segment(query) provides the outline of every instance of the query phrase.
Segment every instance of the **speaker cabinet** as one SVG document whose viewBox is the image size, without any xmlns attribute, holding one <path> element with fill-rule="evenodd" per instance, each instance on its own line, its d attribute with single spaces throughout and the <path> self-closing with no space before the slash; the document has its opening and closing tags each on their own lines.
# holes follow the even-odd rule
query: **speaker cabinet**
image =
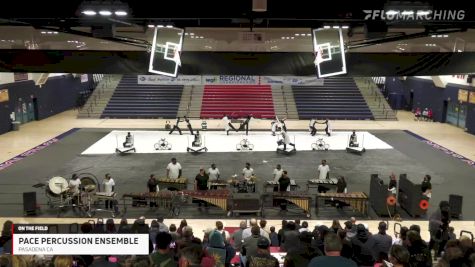
<svg viewBox="0 0 475 267">
<path fill-rule="evenodd" d="M 369 202 L 371 206 L 375 212 L 378 216 L 394 216 L 395 212 L 396 205 L 391 205 L 393 206 L 387 204 L 387 199 L 390 194 L 388 191 L 388 185 L 384 183 L 382 179 L 376 174 L 372 174 L 370 182 L 370 189 Z"/>
<path fill-rule="evenodd" d="M 255 193 L 234 193 L 232 197 L 232 212 L 235 213 L 261 213 L 261 198 L 259 194 Z"/>
<path fill-rule="evenodd" d="M 422 194 L 421 185 L 419 184 L 415 184 L 408 179 L 406 174 L 401 174 L 399 181 L 399 196 L 398 200 L 400 205 L 410 216 L 415 217 L 421 216 L 427 212 L 428 203 L 429 199 Z"/>
<path fill-rule="evenodd" d="M 23 210 L 25 215 L 36 215 L 37 213 L 37 199 L 36 192 L 24 192 L 23 195 Z"/>
<path fill-rule="evenodd" d="M 454 195 L 452 194 L 448 196 L 450 197 L 449 198 L 450 214 L 452 218 L 455 218 L 460 219 L 462 216 L 462 209 L 463 197 L 459 195 Z"/>
</svg>

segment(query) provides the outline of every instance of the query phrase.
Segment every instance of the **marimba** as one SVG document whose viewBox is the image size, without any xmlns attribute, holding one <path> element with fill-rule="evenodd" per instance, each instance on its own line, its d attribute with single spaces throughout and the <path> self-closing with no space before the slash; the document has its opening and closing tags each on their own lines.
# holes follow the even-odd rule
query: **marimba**
<svg viewBox="0 0 475 267">
<path fill-rule="evenodd" d="M 289 191 L 287 192 L 275 192 L 271 193 L 272 196 L 274 201 L 277 200 L 285 200 L 294 204 L 302 209 L 307 217 L 311 216 L 310 210 L 311 212 L 311 196 L 306 193 L 307 192 L 295 191 Z"/>
<path fill-rule="evenodd" d="M 187 189 L 188 179 L 186 178 L 168 179 L 170 178 L 159 178 L 158 180 L 158 184 L 160 189 L 174 189 L 179 191 Z"/>
<path fill-rule="evenodd" d="M 182 191 L 183 194 L 191 197 L 195 199 L 201 200 L 218 207 L 226 211 L 228 210 L 228 200 L 230 197 L 231 193 L 229 190 L 225 189 L 219 189 L 217 190 L 186 190 Z"/>
<path fill-rule="evenodd" d="M 336 178 L 331 178 L 329 179 L 316 179 L 308 180 L 307 183 L 307 190 L 309 190 L 312 188 L 317 188 L 320 186 L 331 188 L 332 187 L 336 188 L 338 181 L 338 179 Z"/>
<path fill-rule="evenodd" d="M 368 212 L 368 196 L 363 192 L 341 193 L 336 193 L 330 192 L 332 193 L 320 193 L 316 195 L 316 213 L 318 213 L 318 205 L 319 199 L 335 201 L 336 200 L 343 202 L 351 206 L 355 210 L 367 216 Z"/>
<path fill-rule="evenodd" d="M 214 182 L 209 182 L 209 188 L 212 190 L 222 189 L 226 189 L 228 187 L 228 183 L 216 181 L 212 181 Z"/>
<path fill-rule="evenodd" d="M 135 193 L 125 193 L 122 197 L 124 209 L 124 214 L 127 210 L 126 201 L 127 198 L 131 198 L 133 200 L 138 200 L 136 199 L 142 200 L 142 199 L 146 201 L 148 200 L 156 203 L 159 207 L 170 208 L 172 207 L 172 201 L 173 197 L 178 193 L 171 191 L 161 191 L 157 192 L 153 192 Z"/>
</svg>

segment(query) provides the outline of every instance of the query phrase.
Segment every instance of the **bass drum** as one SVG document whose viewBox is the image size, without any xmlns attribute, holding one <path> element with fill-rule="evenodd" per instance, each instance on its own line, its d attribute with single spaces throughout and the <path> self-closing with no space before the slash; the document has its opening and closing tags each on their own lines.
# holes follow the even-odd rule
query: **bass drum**
<svg viewBox="0 0 475 267">
<path fill-rule="evenodd" d="M 80 173 L 78 176 L 81 182 L 81 190 L 84 191 L 91 193 L 97 192 L 100 191 L 100 188 L 98 180 L 96 176 L 90 173 Z"/>
</svg>

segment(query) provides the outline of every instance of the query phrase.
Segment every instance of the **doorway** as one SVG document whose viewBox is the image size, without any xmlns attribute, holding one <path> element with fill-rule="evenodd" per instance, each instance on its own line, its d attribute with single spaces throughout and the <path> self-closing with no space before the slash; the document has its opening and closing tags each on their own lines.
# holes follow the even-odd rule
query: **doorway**
<svg viewBox="0 0 475 267">
<path fill-rule="evenodd" d="M 467 109 L 467 105 L 462 103 L 462 104 L 458 102 L 449 102 L 448 104 L 446 118 L 446 122 L 461 128 L 465 128 Z"/>
</svg>

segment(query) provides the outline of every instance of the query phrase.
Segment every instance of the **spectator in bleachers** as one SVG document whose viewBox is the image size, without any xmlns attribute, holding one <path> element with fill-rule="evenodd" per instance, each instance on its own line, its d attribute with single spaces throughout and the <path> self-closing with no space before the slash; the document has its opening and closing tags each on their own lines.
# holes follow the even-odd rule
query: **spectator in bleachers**
<svg viewBox="0 0 475 267">
<path fill-rule="evenodd" d="M 120 222 L 119 229 L 118 228 L 118 233 L 129 233 L 131 232 L 129 226 L 128 227 L 128 222 L 126 218 L 122 218 Z"/>
<path fill-rule="evenodd" d="M 177 233 L 180 235 L 182 235 L 182 232 L 183 228 L 187 226 L 187 222 L 186 219 L 182 219 L 179 226 L 177 230 Z"/>
<path fill-rule="evenodd" d="M 428 116 L 427 116 L 429 121 L 433 121 L 433 111 L 430 107 L 428 110 Z"/>
<path fill-rule="evenodd" d="M 407 233 L 409 230 L 406 226 L 402 226 L 400 229 L 400 231 L 398 237 L 393 240 L 393 245 L 404 245 L 404 243 L 406 239 Z"/>
<path fill-rule="evenodd" d="M 169 232 L 169 228 L 168 227 L 164 222 L 164 218 L 163 217 L 159 217 L 158 216 L 157 221 L 159 225 L 159 231 L 162 232 Z"/>
<path fill-rule="evenodd" d="M 194 244 L 185 248 L 181 251 L 181 255 L 179 261 L 179 266 L 182 267 L 190 267 L 195 266 L 208 267 L 213 267 L 215 266 L 215 262 L 213 258 L 204 253 L 200 245 Z"/>
<path fill-rule="evenodd" d="M 310 232 L 310 230 L 308 228 L 308 223 L 307 221 L 303 221 L 301 226 L 298 230 L 300 233 L 305 232 Z"/>
<path fill-rule="evenodd" d="M 428 267 L 432 266 L 432 262 L 430 249 L 428 247 L 425 243 L 421 238 L 419 233 L 411 230 L 407 232 L 406 245 L 409 252 L 410 256 L 411 267 Z"/>
<path fill-rule="evenodd" d="M 252 235 L 251 231 L 252 227 L 256 226 L 258 227 L 260 231 L 260 235 L 265 237 L 269 239 L 269 237 L 268 233 L 259 227 L 256 219 L 255 218 L 251 218 L 249 223 L 250 225 L 248 228 L 243 231 L 242 236 L 243 240 Z"/>
<path fill-rule="evenodd" d="M 293 222 L 289 222 L 288 221 L 287 226 L 288 231 L 285 232 L 282 241 L 281 249 L 284 251 L 288 251 L 292 248 L 295 248 L 299 246 L 300 242 L 299 236 L 300 234 L 296 228 L 296 224 Z"/>
<path fill-rule="evenodd" d="M 420 120 L 422 115 L 422 112 L 420 108 L 418 106 L 416 109 L 415 107 L 414 114 L 415 116 L 415 120 Z"/>
<path fill-rule="evenodd" d="M 464 254 L 464 257 L 466 261 L 466 265 L 467 263 L 470 267 L 470 256 L 475 253 L 475 249 L 471 239 L 469 237 L 465 236 L 461 236 L 460 239 L 460 246 Z"/>
<path fill-rule="evenodd" d="M 238 251 L 241 251 L 243 239 L 243 235 L 242 237 L 243 232 L 247 227 L 246 222 L 241 220 L 239 229 L 234 232 L 232 236 L 232 238 L 234 242 L 234 249 Z"/>
<path fill-rule="evenodd" d="M 439 204 L 439 208 L 429 216 L 429 227 L 430 237 L 429 248 L 430 250 L 434 249 L 435 253 L 435 257 L 440 255 L 448 240 L 449 240 L 448 229 L 450 221 L 450 206 L 448 201 L 441 201 Z"/>
<path fill-rule="evenodd" d="M 150 227 L 149 234 L 149 239 L 155 247 L 156 243 L 156 239 L 159 232 L 159 225 L 157 221 L 156 220 L 152 220 Z"/>
<path fill-rule="evenodd" d="M 91 265 L 88 266 L 91 267 L 117 267 L 121 266 L 117 263 L 114 263 L 109 261 L 106 256 L 100 255 L 98 256 L 94 256 L 94 259 Z"/>
<path fill-rule="evenodd" d="M 171 250 L 170 246 L 173 242 L 172 237 L 169 233 L 161 232 L 157 234 L 155 241 L 156 245 L 155 252 L 150 255 L 152 261 L 155 266 L 166 267 L 178 267 L 173 257 L 173 254 Z"/>
<path fill-rule="evenodd" d="M 278 247 L 280 246 L 279 241 L 278 235 L 275 231 L 275 227 L 273 226 L 271 226 L 270 229 L 269 237 L 271 242 L 271 246 L 274 247 Z"/>
<path fill-rule="evenodd" d="M 288 251 L 284 261 L 284 267 L 292 267 L 307 266 L 310 261 L 314 258 L 323 255 L 323 254 L 318 248 L 311 246 L 313 237 L 312 233 L 308 232 L 302 232 L 299 237 L 300 241 L 299 246 Z"/>
<path fill-rule="evenodd" d="M 331 231 L 335 233 L 336 235 L 340 229 L 341 231 L 342 229 L 341 225 L 339 221 L 339 220 L 333 220 L 332 222 L 332 226 L 330 227 Z"/>
<path fill-rule="evenodd" d="M 228 231 L 224 229 L 224 226 L 222 222 L 220 221 L 216 221 L 216 230 L 221 234 L 222 234 L 225 240 L 230 240 L 231 237 L 229 232 Z"/>
<path fill-rule="evenodd" d="M 373 249 L 373 243 L 369 233 L 363 224 L 358 224 L 356 228 L 356 236 L 350 240 L 352 240 L 353 255 L 352 259 L 360 266 L 372 266 L 375 261 L 373 254 L 372 247 Z"/>
<path fill-rule="evenodd" d="M 171 224 L 169 228 L 169 233 L 171 234 L 173 242 L 174 241 L 179 240 L 180 236 L 177 232 L 177 228 L 175 224 Z"/>
<path fill-rule="evenodd" d="M 420 226 L 415 224 L 414 224 L 410 226 L 409 229 L 411 231 L 415 231 L 420 234 L 421 232 Z"/>
<path fill-rule="evenodd" d="M 226 259 L 229 259 L 229 262 L 227 262 L 228 266 L 230 261 L 233 257 L 227 257 L 226 249 L 225 244 L 224 234 L 220 232 L 217 230 L 212 230 L 209 234 L 209 239 L 207 247 L 205 248 L 207 253 L 214 258 L 217 262 L 217 266 L 226 266 Z M 230 253 L 234 252 L 234 250 L 231 252 Z"/>
<path fill-rule="evenodd" d="M 9 220 L 8 220 L 4 222 L 2 230 L 0 237 L 0 254 L 3 253 L 11 253 L 12 237 L 12 228 L 13 222 Z"/>
<path fill-rule="evenodd" d="M 69 267 L 73 266 L 73 258 L 72 256 L 58 255 L 60 256 L 56 256 L 54 260 L 54 267 Z M 12 265 L 15 266 L 15 264 Z"/>
<path fill-rule="evenodd" d="M 279 261 L 274 257 L 270 254 L 270 250 L 269 249 L 270 245 L 269 240 L 263 237 L 260 237 L 257 243 L 257 247 L 256 254 L 251 256 L 247 257 L 246 267 L 279 267 Z"/>
<path fill-rule="evenodd" d="M 342 247 L 341 241 L 335 233 L 330 233 L 326 235 L 324 243 L 325 252 L 325 256 L 316 257 L 312 259 L 308 266 L 311 267 L 329 266 L 348 267 L 355 267 L 357 266 L 355 262 L 349 259 L 342 257 L 340 254 Z"/>
<path fill-rule="evenodd" d="M 260 228 L 269 234 L 270 232 L 270 230 L 266 228 L 267 224 L 267 221 L 265 219 L 261 219 L 259 222 L 259 224 Z"/>
<path fill-rule="evenodd" d="M 390 250 L 389 257 L 389 262 L 394 265 L 392 266 L 395 267 L 410 267 L 410 261 L 409 263 L 410 257 L 409 252 L 404 246 L 398 245 L 393 245 Z"/>
<path fill-rule="evenodd" d="M 296 226 L 296 230 L 299 230 L 301 227 L 301 220 L 299 219 L 295 219 L 294 222 Z"/>
<path fill-rule="evenodd" d="M 321 226 L 315 226 L 314 230 L 313 230 L 312 234 L 314 238 L 312 241 L 313 242 L 312 245 L 313 247 L 317 247 L 320 251 L 324 251 L 324 239 L 326 235 L 330 232 L 330 230 L 327 226 L 323 225 L 319 225 Z"/>
<path fill-rule="evenodd" d="M 387 256 L 391 247 L 392 243 L 392 237 L 386 234 L 387 226 L 388 225 L 384 222 L 380 222 L 378 226 L 378 233 L 374 235 L 371 235 L 373 248 L 372 249 L 374 258 L 377 259 L 383 254 Z"/>
<path fill-rule="evenodd" d="M 98 219 L 95 225 L 94 226 L 93 233 L 105 233 L 105 226 L 103 220 L 104 219 Z"/>
<path fill-rule="evenodd" d="M 287 222 L 286 220 L 282 220 L 282 226 L 280 230 L 279 228 L 278 234 L 279 242 L 279 246 L 282 245 L 282 241 L 284 233 L 287 229 Z"/>
<path fill-rule="evenodd" d="M 428 109 L 426 106 L 422 112 L 422 117 L 426 122 L 428 119 Z"/>
<path fill-rule="evenodd" d="M 117 233 L 117 228 L 116 230 L 115 224 L 113 219 L 109 218 L 108 220 L 107 218 L 106 225 L 106 233 Z"/>
<path fill-rule="evenodd" d="M 447 249 L 446 247 L 445 251 L 443 255 L 437 264 L 437 267 L 450 267 L 454 266 L 461 267 L 470 267 L 472 266 L 467 266 L 464 261 L 463 254 L 462 250 L 457 245 L 449 247 Z"/>
<path fill-rule="evenodd" d="M 454 230 L 454 227 L 448 227 L 448 240 L 457 240 L 456 234 L 454 232 L 455 228 Z"/>
<path fill-rule="evenodd" d="M 257 254 L 257 243 L 260 237 L 261 237 L 260 232 L 260 228 L 256 225 L 251 227 L 251 236 L 244 238 L 244 239 L 241 250 L 242 255 L 246 256 L 246 258 Z"/>
<path fill-rule="evenodd" d="M 341 256 L 346 258 L 351 259 L 353 254 L 352 244 L 351 241 L 351 236 L 350 238 L 346 230 L 339 230 L 337 234 L 339 237 L 342 243 L 342 245 Z M 352 230 L 348 230 L 348 232 L 350 231 Z"/>
<path fill-rule="evenodd" d="M 189 226 L 187 226 L 183 228 L 183 233 L 181 239 L 176 242 L 177 251 L 180 252 L 181 250 L 194 244 L 198 244 L 201 245 L 201 240 L 195 237 L 194 238 L 193 229 Z"/>
</svg>

